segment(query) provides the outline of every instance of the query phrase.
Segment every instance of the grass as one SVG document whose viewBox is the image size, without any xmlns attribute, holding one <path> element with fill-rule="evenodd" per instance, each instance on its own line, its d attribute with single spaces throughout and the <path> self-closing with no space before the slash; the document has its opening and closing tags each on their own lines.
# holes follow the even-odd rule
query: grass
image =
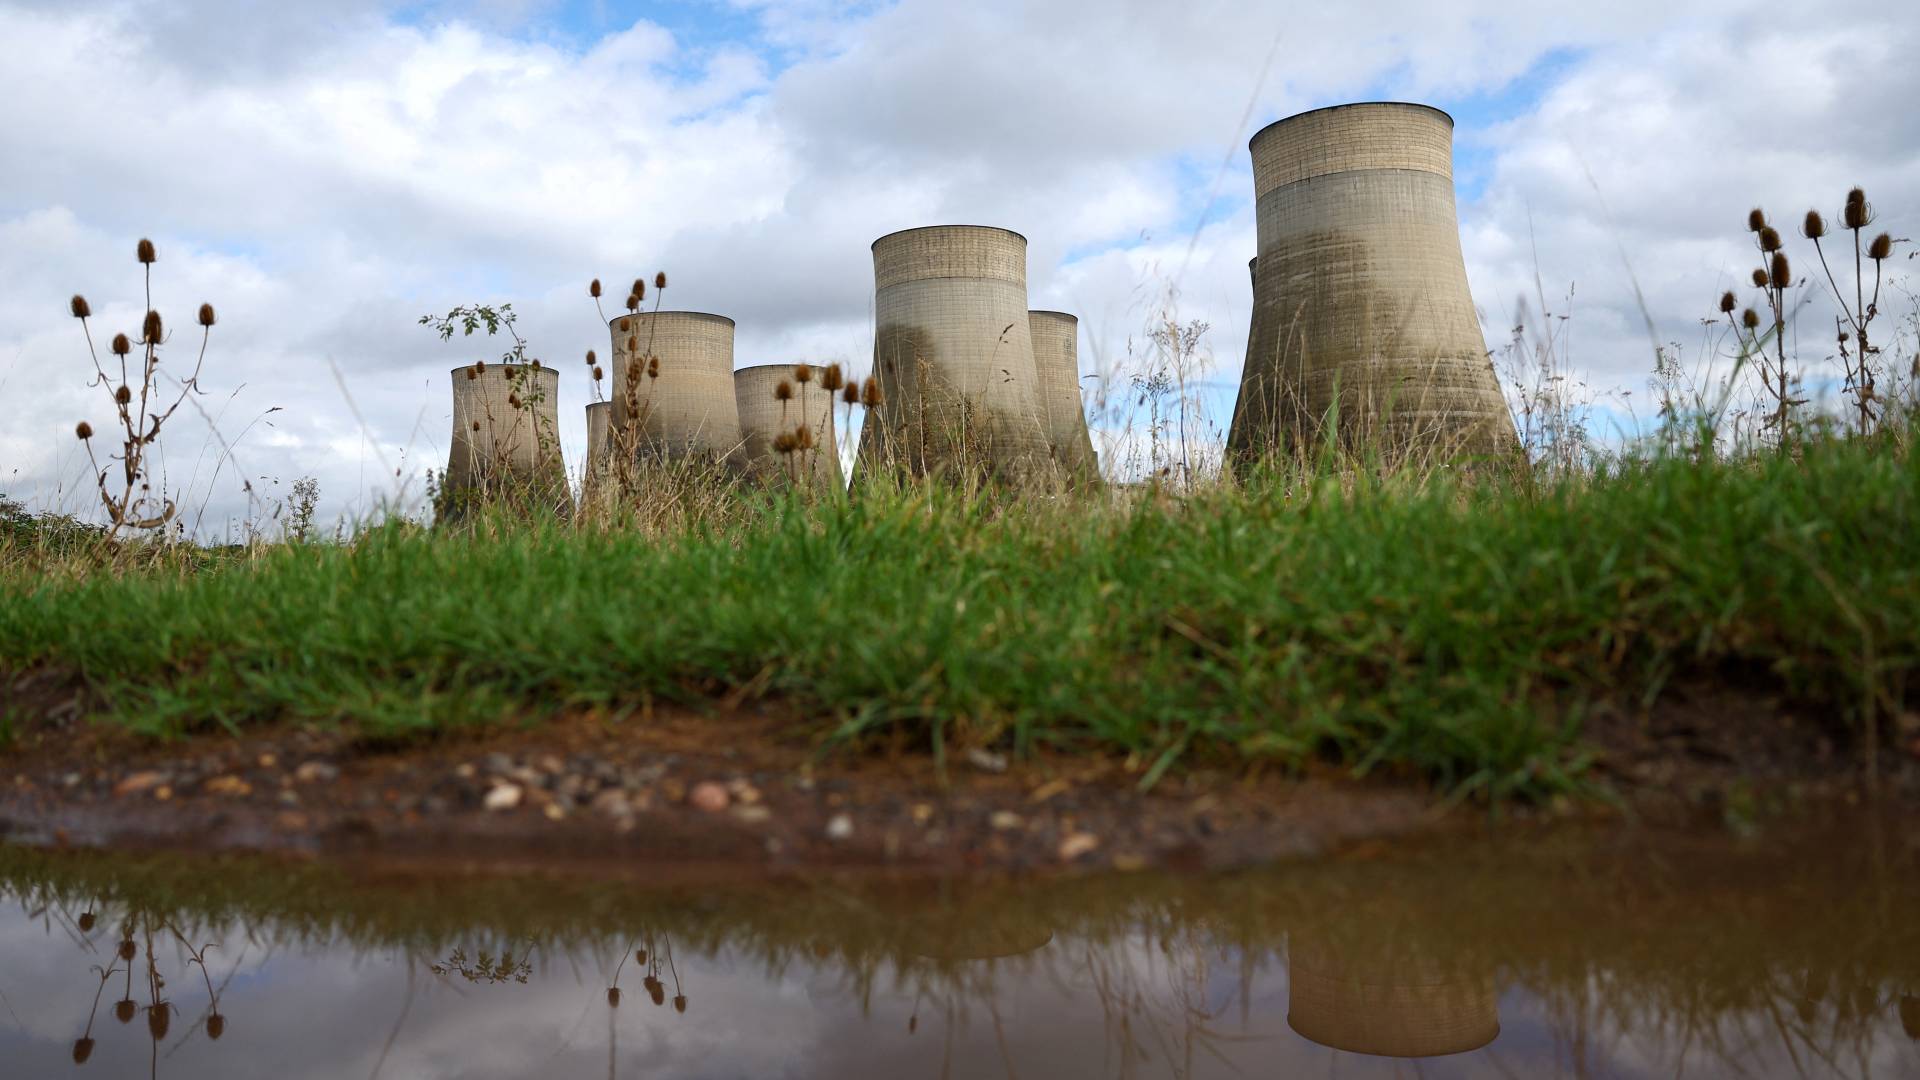
<svg viewBox="0 0 1920 1080">
<path fill-rule="evenodd" d="M 1580 786 L 1580 718 L 1593 706 L 1641 707 L 1681 678 L 1778 690 L 1859 731 L 1911 707 L 1910 675 L 1920 657 L 1920 460 L 1852 439 L 1809 445 L 1803 454 L 1698 463 L 1679 458 L 1627 463 L 1565 481 L 1269 477 L 1183 497 L 1025 499 L 1008 503 L 928 489 L 816 504 L 771 495 L 721 528 L 697 523 L 668 535 L 534 524 L 455 535 L 394 524 L 344 545 L 282 545 L 227 559 L 88 569 L 87 555 L 0 551 L 0 673 L 52 669 L 83 677 L 103 707 L 97 719 L 161 737 L 282 720 L 351 725 L 384 740 L 465 724 L 530 721 L 569 707 L 632 708 L 653 700 L 705 701 L 736 689 L 792 701 L 823 738 L 903 731 L 934 752 L 985 744 L 1138 754 L 1147 784 L 1175 761 L 1271 762 L 1289 768 L 1331 758 L 1359 771 L 1414 771 L 1456 791 L 1531 798 Z"/>
</svg>

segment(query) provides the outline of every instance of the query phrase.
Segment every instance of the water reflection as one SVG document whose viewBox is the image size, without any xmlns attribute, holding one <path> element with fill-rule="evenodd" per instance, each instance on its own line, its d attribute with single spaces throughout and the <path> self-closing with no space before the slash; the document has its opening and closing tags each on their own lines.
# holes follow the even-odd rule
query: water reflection
<svg viewBox="0 0 1920 1080">
<path fill-rule="evenodd" d="M 150 859 L 0 850 L 0 1073 L 11 1075 L 514 1077 L 531 1075 L 1092 1077 L 1419 1076 L 1920 1075 L 1920 944 L 1914 852 L 1826 841 L 1766 850 L 1609 850 L 1584 841 L 1518 852 L 1469 847 L 1212 878 L 1147 876 L 971 884 L 827 879 L 648 889 L 622 880 L 418 877 L 365 868 Z"/>
</svg>

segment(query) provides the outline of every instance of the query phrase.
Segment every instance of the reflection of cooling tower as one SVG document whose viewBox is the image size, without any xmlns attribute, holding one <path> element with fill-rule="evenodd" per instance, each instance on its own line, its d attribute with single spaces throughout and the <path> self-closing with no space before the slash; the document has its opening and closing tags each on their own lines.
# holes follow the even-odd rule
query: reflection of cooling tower
<svg viewBox="0 0 1920 1080">
<path fill-rule="evenodd" d="M 1028 318 L 1036 366 L 1037 402 L 1054 462 L 1073 480 L 1082 482 L 1098 479 L 1098 464 L 1090 439 L 1081 396 L 1077 352 L 1078 320 L 1074 315 L 1052 311 L 1029 311 Z"/>
<path fill-rule="evenodd" d="M 734 322 L 726 317 L 702 313 L 665 311 L 624 315 L 610 321 L 613 353 L 612 391 L 614 444 L 630 437 L 640 453 L 670 457 L 721 458 L 734 453 L 740 442 L 739 419 L 734 397 L 732 374 Z M 657 377 L 649 373 L 657 359 Z"/>
<path fill-rule="evenodd" d="M 767 480 L 804 475 L 812 485 L 826 490 L 842 485 L 838 446 L 835 439 L 834 412 L 837 395 L 821 387 L 822 368 L 812 367 L 812 381 L 803 385 L 792 379 L 797 365 L 765 365 L 740 369 L 733 373 L 735 395 L 743 440 L 744 465 L 753 475 Z M 783 454 L 775 449 L 775 439 L 783 433 L 791 433 L 804 423 L 812 432 L 814 449 Z M 776 388 L 785 381 L 794 395 L 784 403 L 776 397 Z"/>
<path fill-rule="evenodd" d="M 1386 956 L 1359 961 L 1343 952 L 1296 940 L 1290 947 L 1288 1024 L 1295 1032 L 1319 1044 L 1350 1052 L 1399 1057 L 1423 1057 L 1468 1052 L 1490 1043 L 1500 1032 L 1494 983 L 1490 975 L 1423 959 Z"/>
<path fill-rule="evenodd" d="M 451 374 L 453 393 L 453 435 L 441 497 L 453 517 L 476 501 L 503 499 L 562 510 L 569 502 L 557 422 L 558 374 L 553 368 L 498 364 L 454 368 Z"/>
<path fill-rule="evenodd" d="M 1338 435 L 1351 445 L 1378 438 L 1385 446 L 1485 453 L 1509 451 L 1515 444 L 1513 429 L 1486 351 L 1467 283 L 1458 229 L 1451 169 L 1452 119 L 1436 108 L 1402 103 L 1366 103 L 1311 111 L 1271 124 L 1252 138 L 1259 249 L 1251 336 L 1228 450 L 1243 461 L 1278 447 L 1311 446 L 1338 401 Z"/>
<path fill-rule="evenodd" d="M 1036 374 L 1027 314 L 1025 237 L 1003 229 L 971 226 L 934 226 L 890 234 L 873 243 L 876 284 L 875 370 L 886 398 L 866 418 L 859 450 L 863 469 L 898 467 L 919 475 L 989 470 L 1012 478 L 1029 474 L 1049 457 L 1036 403 Z"/>
</svg>

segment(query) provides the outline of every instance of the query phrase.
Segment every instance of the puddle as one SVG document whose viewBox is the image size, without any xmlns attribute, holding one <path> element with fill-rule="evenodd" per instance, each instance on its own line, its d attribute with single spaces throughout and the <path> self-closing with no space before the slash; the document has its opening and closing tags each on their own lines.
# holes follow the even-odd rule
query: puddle
<svg viewBox="0 0 1920 1080">
<path fill-rule="evenodd" d="M 935 881 L 820 876 L 771 882 L 669 882 L 670 868 L 623 866 L 592 875 L 480 876 L 443 867 L 312 864 L 0 849 L 0 1073 L 10 1076 L 325 1077 L 993 1077 L 1918 1076 L 1920 1065 L 1920 854 L 1896 828 L 1867 823 L 1795 838 L 1556 836 L 1514 845 L 1460 840 L 1228 876 L 1127 875 L 1055 880 Z"/>
</svg>

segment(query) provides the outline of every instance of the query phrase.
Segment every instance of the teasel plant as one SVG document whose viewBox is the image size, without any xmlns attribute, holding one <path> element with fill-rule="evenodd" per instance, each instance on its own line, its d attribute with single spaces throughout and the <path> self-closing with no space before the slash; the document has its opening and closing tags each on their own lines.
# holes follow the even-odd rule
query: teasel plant
<svg viewBox="0 0 1920 1080">
<path fill-rule="evenodd" d="M 617 489 L 629 496 L 638 491 L 638 461 L 640 435 L 651 407 L 653 385 L 659 377 L 659 360 L 653 351 L 655 327 L 650 324 L 648 339 L 644 346 L 628 326 L 624 361 L 617 346 L 613 351 L 614 364 L 623 364 L 620 399 L 614 405 L 616 411 L 611 452 L 615 462 L 613 477 Z M 636 276 L 623 303 L 628 315 L 638 315 L 650 294 L 647 279 Z M 658 313 L 668 279 L 665 271 L 657 271 L 652 280 L 653 313 Z M 607 319 L 600 304 L 602 285 L 598 277 L 590 283 L 589 291 L 603 324 L 611 331 L 613 320 Z M 605 373 L 590 350 L 588 355 L 597 401 L 599 386 Z"/>
<path fill-rule="evenodd" d="M 143 238 L 136 244 L 136 258 L 142 269 L 145 313 L 137 339 L 118 332 L 107 343 L 112 360 L 103 363 L 91 331 L 92 312 L 89 301 L 80 293 L 70 297 L 69 311 L 81 324 L 96 375 L 89 387 L 98 387 L 111 399 L 119 428 L 120 452 L 106 454 L 106 465 L 95 451 L 93 426 L 82 419 L 74 432 L 87 450 L 95 483 L 110 522 L 109 537 L 123 530 L 160 532 L 176 519 L 177 504 L 163 492 L 154 492 L 149 454 L 177 409 L 200 391 L 198 384 L 216 315 L 212 304 L 201 303 L 195 316 L 202 336 L 192 372 L 168 389 L 162 387 L 161 350 L 168 340 L 165 322 L 152 303 L 152 268 L 158 257 L 153 241 Z M 117 378 L 109 373 L 108 364 L 117 365 Z"/>
<path fill-rule="evenodd" d="M 1812 243 L 1841 314 L 1836 320 L 1837 349 L 1845 374 L 1844 391 L 1852 398 L 1857 434 L 1868 435 L 1883 414 L 1877 391 L 1880 374 L 1880 348 L 1871 342 L 1871 326 L 1878 313 L 1885 261 L 1891 257 L 1896 241 L 1887 231 L 1866 239 L 1866 233 L 1876 218 L 1861 186 L 1849 189 L 1839 219 L 1842 231 L 1849 234 L 1854 262 L 1853 295 L 1851 304 L 1833 271 L 1822 241 L 1828 234 L 1827 223 L 1817 209 L 1808 210 L 1801 231 Z M 1865 262 L 1872 262 L 1872 286 L 1867 288 Z"/>
<path fill-rule="evenodd" d="M 1752 271 L 1751 282 L 1761 293 L 1764 314 L 1752 307 L 1744 308 L 1735 327 L 1743 359 L 1753 362 L 1773 407 L 1764 425 L 1773 430 L 1779 450 L 1790 453 L 1793 442 L 1793 411 L 1807 402 L 1799 393 L 1799 381 L 1791 370 L 1785 342 L 1789 311 L 1788 295 L 1795 281 L 1779 230 L 1769 223 L 1763 208 L 1751 209 L 1746 222 L 1760 256 L 1761 265 Z M 1732 319 L 1731 307 L 1724 295 L 1721 302 L 1722 312 Z"/>
</svg>

